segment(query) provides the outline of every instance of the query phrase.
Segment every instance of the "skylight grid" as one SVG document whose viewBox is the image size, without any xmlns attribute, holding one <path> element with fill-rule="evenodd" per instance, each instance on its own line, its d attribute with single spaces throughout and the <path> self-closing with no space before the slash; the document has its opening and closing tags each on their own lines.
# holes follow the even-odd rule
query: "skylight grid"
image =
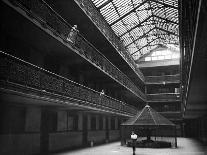
<svg viewBox="0 0 207 155">
<path fill-rule="evenodd" d="M 136 28 L 131 31 L 130 32 L 131 35 L 135 35 L 134 36 L 135 39 L 143 35 L 143 33 L 144 33 L 142 28 L 140 27 L 138 27 Z"/>
<path fill-rule="evenodd" d="M 172 18 L 177 18 L 178 16 L 178 11 L 174 9 L 170 8 L 166 8 L 165 11 L 166 9 L 166 17 L 171 19 Z"/>
<path fill-rule="evenodd" d="M 147 38 L 142 38 L 137 41 L 135 42 L 139 45 L 139 49 L 143 46 L 147 44 L 148 42 Z"/>
<path fill-rule="evenodd" d="M 130 14 L 124 18 L 122 20 L 126 26 L 128 30 L 132 28 L 138 24 L 138 22 L 139 24 L 138 19 L 135 13 L 134 12 Z"/>
<path fill-rule="evenodd" d="M 178 1 L 172 0 L 156 0 L 158 1 L 172 6 L 178 7 Z"/>
<path fill-rule="evenodd" d="M 120 40 L 123 40 L 124 45 L 126 46 L 132 42 L 133 42 L 128 32 L 127 34 L 126 34 L 120 38 L 122 39 Z"/>
<path fill-rule="evenodd" d="M 128 46 L 127 47 L 128 50 L 130 54 L 132 54 L 137 51 L 137 48 L 135 44 L 134 43 Z"/>
<path fill-rule="evenodd" d="M 119 17 L 115 9 L 116 8 L 114 8 L 112 3 L 110 3 L 108 4 L 102 8 L 101 7 L 100 12 L 109 24 L 118 19 Z"/>
<path fill-rule="evenodd" d="M 103 4 L 109 0 L 92 0 L 96 7 L 98 7 L 102 5 Z"/>
<path fill-rule="evenodd" d="M 150 24 L 145 24 L 147 25 L 143 25 L 142 28 L 143 32 L 145 33 L 149 31 L 149 30 L 154 28 L 154 25 Z"/>
<path fill-rule="evenodd" d="M 129 12 L 133 9 L 133 4 L 132 6 L 131 0 L 123 0 L 125 1 L 121 0 L 113 0 L 113 2 L 118 11 L 120 15 L 121 16 L 122 16 Z"/>
<path fill-rule="evenodd" d="M 179 40 L 178 33 L 179 35 L 178 14 L 178 0 L 92 0 L 103 16 L 117 36 L 122 40 L 125 47 L 127 48 L 129 53 L 133 53 L 132 57 L 138 59 L 141 55 L 146 53 L 150 51 L 152 47 L 155 48 L 159 43 L 164 45 L 169 44 L 174 44 L 178 46 Z"/>
<path fill-rule="evenodd" d="M 136 9 L 136 12 L 139 19 L 139 21 L 144 21 L 144 19 L 145 19 L 151 15 L 152 15 L 151 11 L 149 11 L 148 7 L 149 9 L 149 5 L 150 4 L 146 3 L 145 4 Z"/>
<path fill-rule="evenodd" d="M 121 36 L 123 34 L 127 32 L 127 30 L 125 26 L 123 25 L 122 21 L 120 21 L 115 24 L 111 26 L 114 31 L 116 31 L 117 36 Z"/>
<path fill-rule="evenodd" d="M 135 8 L 140 5 L 143 1 L 144 0 L 132 0 L 134 7 Z"/>
</svg>

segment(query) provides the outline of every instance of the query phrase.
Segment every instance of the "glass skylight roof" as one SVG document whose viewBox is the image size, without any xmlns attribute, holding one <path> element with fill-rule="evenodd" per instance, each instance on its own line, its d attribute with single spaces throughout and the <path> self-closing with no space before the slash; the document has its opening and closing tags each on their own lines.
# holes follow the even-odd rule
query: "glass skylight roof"
<svg viewBox="0 0 207 155">
<path fill-rule="evenodd" d="M 122 40 L 125 47 L 135 60 L 139 59 L 142 56 L 147 53 L 152 49 L 153 49 L 158 45 L 166 45 L 172 44 L 175 46 L 179 47 L 179 37 L 178 14 L 178 0 L 92 0 L 92 1 L 96 7 L 111 27 L 118 37 Z"/>
<path fill-rule="evenodd" d="M 153 53 L 149 56 L 145 57 L 145 61 L 152 61 L 159 60 L 174 59 L 178 59 L 180 57 L 180 53 L 177 51 L 176 50 L 178 49 L 173 49 L 173 48 L 172 46 L 170 50 L 170 48 L 168 49 L 163 50 L 159 50 L 152 52 Z"/>
</svg>

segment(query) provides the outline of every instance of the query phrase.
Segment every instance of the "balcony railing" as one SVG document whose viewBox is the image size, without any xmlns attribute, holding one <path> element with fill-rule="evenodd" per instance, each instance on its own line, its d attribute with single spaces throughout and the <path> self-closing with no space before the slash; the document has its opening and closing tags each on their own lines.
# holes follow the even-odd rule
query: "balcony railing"
<svg viewBox="0 0 207 155">
<path fill-rule="evenodd" d="M 113 46 L 116 50 L 128 64 L 139 77 L 142 81 L 144 81 L 144 77 L 142 73 L 137 66 L 137 65 L 130 54 L 128 53 L 123 44 L 111 28 L 107 23 L 100 13 L 98 12 L 93 3 L 89 0 L 75 0 L 75 1 L 79 6 L 88 16 L 91 20 L 97 27 L 107 39 Z"/>
<path fill-rule="evenodd" d="M 160 114 L 169 119 L 182 119 L 182 113 L 179 111 L 175 112 L 177 111 L 174 112 L 174 111 L 170 112 L 160 112 Z"/>
<path fill-rule="evenodd" d="M 85 106 L 96 108 L 100 110 L 105 110 L 110 112 L 114 112 L 131 116 L 136 114 L 137 112 L 136 108 L 132 106 L 106 95 L 100 95 L 100 92 L 98 92 L 89 88 L 79 84 L 70 80 L 41 68 L 29 63 L 10 55 L 0 51 L 0 80 L 3 88 L 3 83 L 7 85 L 11 84 L 11 83 L 19 85 L 20 88 L 24 87 L 28 89 L 29 88 L 37 90 L 41 92 L 49 93 L 51 97 L 58 96 L 62 99 L 63 98 L 69 100 L 69 98 L 76 99 L 76 102 Z"/>
<path fill-rule="evenodd" d="M 68 33 L 69 35 L 71 28 L 72 30 L 72 26 L 67 22 L 58 14 L 45 2 L 42 0 L 15 0 L 11 3 L 23 9 L 28 15 L 30 17 L 37 20 L 43 27 L 48 29 L 52 31 L 55 35 L 56 36 L 60 37 L 66 44 L 72 45 L 72 48 L 75 48 L 75 52 L 80 55 L 108 75 L 125 87 L 133 93 L 140 98 L 145 101 L 145 95 L 141 90 L 137 88 L 133 82 L 123 73 L 116 67 L 103 55 L 90 43 L 79 33 L 77 35 L 76 41 L 74 44 L 68 41 L 67 42 Z"/>
<path fill-rule="evenodd" d="M 169 102 L 176 101 L 180 101 L 180 94 L 178 93 L 163 93 L 159 94 L 147 94 L 147 101 L 150 102 L 160 102 L 164 101 L 162 102 L 166 102 L 171 101 Z"/>
<path fill-rule="evenodd" d="M 172 75 L 158 76 L 146 76 L 145 78 L 145 82 L 148 84 L 156 84 L 171 83 L 180 83 L 180 75 L 178 74 L 176 75 Z"/>
</svg>

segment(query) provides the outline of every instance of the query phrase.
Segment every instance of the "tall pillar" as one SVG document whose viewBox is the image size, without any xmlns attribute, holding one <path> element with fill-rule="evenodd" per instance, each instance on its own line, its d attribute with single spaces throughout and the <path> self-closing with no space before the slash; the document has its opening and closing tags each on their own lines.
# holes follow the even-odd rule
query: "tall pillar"
<svg viewBox="0 0 207 155">
<path fill-rule="evenodd" d="M 112 117 L 108 116 L 108 129 L 111 130 L 111 118 Z"/>
<path fill-rule="evenodd" d="M 58 111 L 57 114 L 57 131 L 63 131 L 67 130 L 67 111 Z"/>
<path fill-rule="evenodd" d="M 41 114 L 41 109 L 37 107 L 28 107 L 26 110 L 25 124 L 25 128 L 26 132 L 39 132 L 40 130 Z"/>
<path fill-rule="evenodd" d="M 78 130 L 82 130 L 83 128 L 83 114 L 82 113 L 78 113 Z"/>
<path fill-rule="evenodd" d="M 115 117 L 115 130 L 119 129 L 118 128 L 118 119 L 119 118 Z"/>
<path fill-rule="evenodd" d="M 88 114 L 87 119 L 87 129 L 90 130 L 91 130 L 91 118 L 90 114 Z"/>
<path fill-rule="evenodd" d="M 106 130 L 106 118 L 107 117 L 103 116 L 103 130 Z"/>
<path fill-rule="evenodd" d="M 99 130 L 99 117 L 100 116 L 96 115 L 96 130 Z M 101 122 L 100 121 L 100 123 L 101 123 Z"/>
</svg>

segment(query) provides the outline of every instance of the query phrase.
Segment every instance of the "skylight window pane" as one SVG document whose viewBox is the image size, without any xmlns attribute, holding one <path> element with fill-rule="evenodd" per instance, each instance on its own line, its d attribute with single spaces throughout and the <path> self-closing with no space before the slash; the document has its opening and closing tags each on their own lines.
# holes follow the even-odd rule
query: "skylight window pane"
<svg viewBox="0 0 207 155">
<path fill-rule="evenodd" d="M 121 39 L 122 39 L 125 46 L 131 43 L 132 41 L 132 40 L 129 35 L 128 33 L 121 37 Z"/>
<path fill-rule="evenodd" d="M 158 56 L 158 60 L 164 60 L 165 58 L 165 56 Z"/>
<path fill-rule="evenodd" d="M 179 58 L 179 55 L 177 54 L 173 54 L 172 56 L 172 60 L 173 59 Z"/>
<path fill-rule="evenodd" d="M 167 55 L 166 54 L 165 59 L 171 59 L 172 58 L 171 55 Z"/>
<path fill-rule="evenodd" d="M 151 57 L 147 57 L 146 56 L 145 61 L 151 61 Z"/>
<path fill-rule="evenodd" d="M 124 15 L 133 9 L 133 4 L 132 6 L 131 0 L 113 0 L 114 5 L 116 6 L 118 11 L 121 17 L 122 16 Z"/>
<path fill-rule="evenodd" d="M 110 3 L 108 4 L 102 8 L 100 10 L 101 13 L 106 20 L 109 24 L 118 19 L 119 17 L 112 3 Z"/>
<path fill-rule="evenodd" d="M 152 60 L 158 60 L 158 57 L 154 56 L 156 57 L 152 57 Z"/>
<path fill-rule="evenodd" d="M 137 48 L 135 44 L 134 43 L 130 45 L 127 47 L 127 48 L 130 54 L 132 54 L 136 52 L 137 50 Z"/>
<path fill-rule="evenodd" d="M 102 5 L 103 4 L 109 0 L 92 0 L 94 3 L 96 7 L 98 7 Z"/>
<path fill-rule="evenodd" d="M 130 14 L 123 19 L 124 24 L 126 24 L 126 27 L 129 29 L 133 28 L 134 26 L 138 24 L 138 19 L 135 13 L 132 13 Z"/>
</svg>

